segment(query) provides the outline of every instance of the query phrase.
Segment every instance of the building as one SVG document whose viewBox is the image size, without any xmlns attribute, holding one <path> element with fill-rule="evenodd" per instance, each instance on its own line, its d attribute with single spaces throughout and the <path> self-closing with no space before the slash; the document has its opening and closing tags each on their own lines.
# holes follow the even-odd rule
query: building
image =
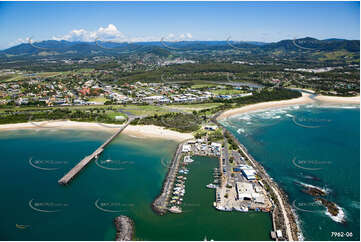
<svg viewBox="0 0 361 242">
<path fill-rule="evenodd" d="M 242 173 L 247 180 L 255 180 L 256 178 L 256 172 L 253 168 L 253 167 L 246 165 L 240 165 L 239 168 L 240 168 Z"/>
<path fill-rule="evenodd" d="M 182 148 L 182 152 L 187 153 L 185 152 L 190 152 L 191 150 L 191 145 L 187 144 L 184 144 Z"/>
<path fill-rule="evenodd" d="M 282 231 L 280 230 L 276 230 L 277 239 L 278 238 L 282 238 Z"/>
<path fill-rule="evenodd" d="M 254 191 L 252 184 L 247 182 L 236 182 L 236 188 L 237 196 L 238 200 L 242 200 L 240 201 L 247 200 L 252 200 L 252 194 Z"/>
</svg>

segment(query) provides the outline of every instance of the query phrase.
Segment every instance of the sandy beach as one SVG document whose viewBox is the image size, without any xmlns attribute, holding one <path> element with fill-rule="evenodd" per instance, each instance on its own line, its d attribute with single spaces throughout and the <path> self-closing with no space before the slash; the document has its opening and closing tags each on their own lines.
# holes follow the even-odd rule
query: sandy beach
<svg viewBox="0 0 361 242">
<path fill-rule="evenodd" d="M 346 97 L 328 96 L 319 95 L 314 98 L 317 100 L 323 102 L 332 103 L 349 104 L 360 104 L 360 96 L 350 97 Z"/>
<path fill-rule="evenodd" d="M 244 113 L 249 112 L 266 109 L 280 107 L 292 105 L 302 104 L 306 104 L 314 102 L 315 101 L 310 98 L 311 94 L 303 92 L 302 93 L 302 97 L 287 100 L 277 101 L 273 101 L 260 103 L 248 105 L 238 108 L 229 110 L 224 112 L 220 115 L 219 115 L 217 119 L 219 120 L 227 118 L 231 116 Z"/>
<path fill-rule="evenodd" d="M 0 125 L 0 131 L 10 130 L 33 129 L 53 129 L 51 128 L 60 129 L 66 129 L 89 130 L 96 130 L 109 132 L 114 134 L 115 130 L 123 125 L 110 124 L 94 123 L 81 122 L 69 121 L 43 121 L 41 122 L 32 122 L 24 123 L 8 124 Z M 184 140 L 191 139 L 195 137 L 190 133 L 182 133 L 163 128 L 158 126 L 152 125 L 130 125 L 121 133 L 123 134 L 139 138 L 157 138 L 174 140 L 180 142 Z"/>
<path fill-rule="evenodd" d="M 219 115 L 217 119 L 219 120 L 227 118 L 234 115 L 261 110 L 281 107 L 293 105 L 298 105 L 314 103 L 317 101 L 322 103 L 339 104 L 360 104 L 360 96 L 352 97 L 344 97 L 328 96 L 318 95 L 312 98 L 309 97 L 313 94 L 307 93 L 313 91 L 305 90 L 309 92 L 302 92 L 302 97 L 297 98 L 293 99 L 278 101 L 273 101 L 247 105 L 246 106 L 226 111 Z"/>
</svg>

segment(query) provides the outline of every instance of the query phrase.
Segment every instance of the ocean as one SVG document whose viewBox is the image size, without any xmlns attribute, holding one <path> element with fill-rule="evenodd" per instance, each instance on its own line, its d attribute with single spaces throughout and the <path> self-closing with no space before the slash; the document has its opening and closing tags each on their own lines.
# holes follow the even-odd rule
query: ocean
<svg viewBox="0 0 361 242">
<path fill-rule="evenodd" d="M 39 128 L 32 130 L 4 131 L 0 133 L 1 160 L 0 165 L 0 191 L 2 195 L 0 202 L 2 209 L 0 223 L 0 240 L 115 240 L 114 218 L 121 214 L 130 216 L 135 224 L 135 240 L 270 240 L 269 233 L 272 228 L 271 219 L 269 213 L 255 212 L 245 213 L 216 211 L 212 206 L 215 198 L 214 190 L 204 187 L 212 181 L 212 169 L 217 166 L 218 159 L 202 157 L 194 157 L 194 162 L 190 165 L 182 214 L 169 214 L 162 216 L 155 214 L 150 207 L 153 200 L 159 193 L 167 171 L 167 166 L 178 144 L 174 141 L 155 139 L 142 139 L 121 135 L 111 143 L 97 161 L 93 161 L 67 186 L 61 186 L 57 182 L 60 178 L 85 156 L 91 153 L 112 134 L 101 131 L 82 131 Z"/>
<path fill-rule="evenodd" d="M 298 105 L 254 112 L 230 117 L 222 122 L 247 148 L 254 158 L 262 164 L 270 175 L 281 187 L 287 194 L 290 202 L 298 217 L 305 240 L 360 240 L 360 110 L 359 106 L 346 105 L 340 106 L 313 105 Z M 325 207 L 314 201 L 313 197 L 301 191 L 308 186 L 316 186 L 327 192 L 326 199 L 334 203 L 342 209 L 344 216 L 334 217 L 327 213 Z"/>
</svg>

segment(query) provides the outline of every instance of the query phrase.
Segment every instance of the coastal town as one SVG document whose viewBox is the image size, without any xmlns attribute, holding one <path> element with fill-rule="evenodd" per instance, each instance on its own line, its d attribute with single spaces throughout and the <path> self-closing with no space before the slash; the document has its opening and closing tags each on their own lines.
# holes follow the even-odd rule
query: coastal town
<svg viewBox="0 0 361 242">
<path fill-rule="evenodd" d="M 121 2 L 15 2 L 0 2 L 0 34 L 0 144 L 2 148 L 0 192 L 3 210 L 0 221 L 0 241 L 243 241 L 329 241 L 360 240 L 360 39 L 360 2 L 211 2 Z"/>
<path fill-rule="evenodd" d="M 54 79 L 41 77 L 41 72 L 39 75 L 35 73 L 25 75 L 30 77 L 30 81 L 13 81 L 2 83 L 0 85 L 0 105 L 9 105 L 13 104 L 18 106 L 25 105 L 53 106 L 92 105 L 117 104 L 165 104 L 194 103 L 209 102 L 214 99 L 225 100 L 235 98 L 244 97 L 252 95 L 252 92 L 260 88 L 258 87 L 220 85 L 214 85 L 205 91 L 204 88 L 192 88 L 191 86 L 159 81 L 154 83 L 149 83 L 137 81 L 131 84 L 125 83 L 121 85 L 113 84 L 109 84 L 96 79 L 87 78 L 88 75 L 93 75 L 100 71 L 89 71 L 91 72 L 82 73 L 75 75 L 67 75 L 63 78 L 68 78 L 75 81 L 64 81 L 62 76 Z M 9 70 L 2 70 L 0 73 L 16 73 Z"/>
</svg>

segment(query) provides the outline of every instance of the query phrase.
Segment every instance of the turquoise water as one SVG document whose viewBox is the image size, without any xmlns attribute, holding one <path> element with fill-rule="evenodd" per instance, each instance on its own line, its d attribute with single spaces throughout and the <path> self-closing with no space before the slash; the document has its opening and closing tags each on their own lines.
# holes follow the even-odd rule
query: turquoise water
<svg viewBox="0 0 361 242">
<path fill-rule="evenodd" d="M 299 218 L 304 236 L 306 240 L 360 240 L 360 118 L 360 111 L 359 106 L 330 107 L 313 105 L 305 105 L 303 106 L 294 106 L 234 116 L 222 121 L 227 127 L 247 148 L 254 158 L 262 164 L 273 178 L 286 192 Z M 342 208 L 345 213 L 345 223 L 338 223 L 325 213 L 326 209 L 313 201 L 312 197 L 302 192 L 300 183 L 312 185 L 322 188 L 328 191 L 327 199 L 335 203 Z M 336 238 L 331 232 L 344 232 L 343 237 Z"/>
<path fill-rule="evenodd" d="M 39 130 L 6 131 L 0 133 L 0 148 L 2 155 L 0 165 L 1 218 L 0 223 L 0 240 L 114 240 L 115 231 L 112 219 L 120 214 L 129 215 L 135 221 L 135 235 L 137 240 L 201 240 L 205 238 L 217 240 L 269 240 L 269 232 L 271 228 L 271 221 L 268 213 L 230 213 L 216 211 L 212 206 L 214 199 L 214 191 L 204 187 L 212 181 L 211 174 L 213 167 L 217 166 L 217 160 L 211 158 L 195 157 L 196 162 L 191 163 L 184 204 L 185 213 L 159 216 L 152 211 L 150 205 L 154 198 L 158 195 L 167 170 L 162 164 L 170 160 L 177 145 L 174 141 L 151 139 L 139 139 L 121 135 L 108 146 L 97 162 L 92 162 L 79 174 L 71 184 L 65 187 L 57 184 L 57 180 L 86 155 L 90 153 L 112 134 L 107 132 L 39 129 Z"/>
</svg>

